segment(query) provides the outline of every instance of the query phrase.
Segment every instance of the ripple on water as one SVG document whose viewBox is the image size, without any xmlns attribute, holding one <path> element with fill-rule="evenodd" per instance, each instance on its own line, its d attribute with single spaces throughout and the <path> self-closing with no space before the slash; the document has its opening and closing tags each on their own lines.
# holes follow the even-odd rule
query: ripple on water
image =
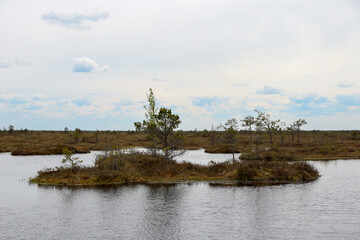
<svg viewBox="0 0 360 240">
<path fill-rule="evenodd" d="M 264 239 L 356 239 L 360 234 L 360 190 L 359 186 L 360 176 L 360 160 L 343 160 L 313 163 L 319 170 L 322 176 L 319 180 L 305 184 L 253 187 L 216 187 L 203 183 L 168 185 L 124 185 L 115 187 L 93 188 L 42 187 L 25 184 L 17 179 L 34 176 L 38 170 L 45 166 L 50 167 L 58 165 L 62 156 L 15 157 L 8 154 L 0 154 L 0 239 L 114 239 Z M 199 151 L 187 154 L 186 160 L 203 163 L 214 156 Z M 89 164 L 92 160 L 92 155 L 80 155 Z"/>
</svg>

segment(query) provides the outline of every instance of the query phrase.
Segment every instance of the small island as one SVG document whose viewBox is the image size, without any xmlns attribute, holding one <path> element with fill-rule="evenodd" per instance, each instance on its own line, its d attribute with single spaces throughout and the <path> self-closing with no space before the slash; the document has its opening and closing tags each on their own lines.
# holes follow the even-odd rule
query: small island
<svg viewBox="0 0 360 240">
<path fill-rule="evenodd" d="M 137 183 L 166 183 L 198 181 L 206 181 L 219 184 L 236 184 L 241 185 L 264 184 L 302 183 L 317 179 L 320 175 L 312 165 L 303 162 L 289 163 L 285 161 L 275 161 L 271 158 L 260 158 L 258 144 L 255 149 L 250 152 L 255 154 L 244 153 L 243 156 L 249 156 L 244 160 L 235 159 L 236 146 L 235 141 L 237 123 L 235 119 L 231 119 L 221 127 L 225 132 L 225 141 L 228 145 L 223 151 L 233 153 L 233 159 L 222 163 L 211 162 L 207 165 L 201 165 L 188 162 L 178 162 L 173 159 L 186 151 L 184 145 L 184 138 L 180 131 L 175 131 L 181 122 L 179 116 L 172 113 L 172 110 L 162 107 L 160 109 L 156 107 L 155 97 L 151 88 L 147 95 L 148 105 L 144 106 L 146 110 L 145 120 L 134 123 L 136 130 L 146 132 L 148 144 L 147 151 L 140 151 L 133 148 L 106 151 L 102 154 L 97 155 L 93 166 L 81 166 L 81 160 L 72 156 L 75 150 L 64 147 L 62 151 L 64 155 L 63 166 L 39 171 L 38 176 L 30 180 L 32 183 L 56 185 L 91 185 Z M 266 123 L 270 119 L 264 113 L 258 112 L 262 122 Z"/>
<path fill-rule="evenodd" d="M 71 152 L 65 148 L 65 157 L 63 162 L 68 165 L 49 169 L 42 170 L 38 172 L 38 176 L 30 180 L 33 183 L 52 185 L 94 185 L 113 184 L 136 183 L 168 183 L 198 181 L 218 182 L 244 185 L 255 184 L 305 183 L 317 179 L 319 175 L 318 171 L 310 164 L 302 162 L 291 163 L 283 162 L 255 161 L 228 161 L 220 163 L 211 162 L 209 165 L 201 165 L 188 162 L 177 162 L 174 160 L 166 159 L 163 155 L 133 150 L 119 150 L 101 154 L 97 156 L 95 161 L 94 166 L 85 167 L 79 165 L 79 160 L 71 156 Z"/>
</svg>

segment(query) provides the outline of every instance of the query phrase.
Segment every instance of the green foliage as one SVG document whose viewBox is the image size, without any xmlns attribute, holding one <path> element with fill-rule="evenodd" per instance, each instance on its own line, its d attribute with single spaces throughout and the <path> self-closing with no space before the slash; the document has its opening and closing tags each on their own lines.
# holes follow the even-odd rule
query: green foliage
<svg viewBox="0 0 360 240">
<path fill-rule="evenodd" d="M 64 147 L 62 151 L 64 158 L 62 159 L 62 163 L 69 166 L 69 167 L 73 169 L 79 166 L 83 161 L 81 159 L 80 161 L 78 157 L 72 157 L 73 153 L 66 147 Z"/>
<path fill-rule="evenodd" d="M 134 122 L 135 131 L 138 132 L 140 132 L 142 127 L 142 126 L 141 122 Z"/>
<path fill-rule="evenodd" d="M 155 121 L 155 116 L 158 111 L 158 109 L 156 106 L 156 99 L 154 94 L 151 88 L 149 89 L 149 93 L 146 93 L 148 102 L 148 105 L 144 105 L 144 107 L 147 112 L 146 111 L 145 116 L 146 120 L 145 121 L 154 123 Z"/>
<path fill-rule="evenodd" d="M 173 110 L 162 107 L 159 110 L 156 106 L 156 99 L 153 92 L 151 88 L 147 94 L 148 104 L 144 106 L 147 112 L 145 114 L 145 119 L 142 124 L 138 122 L 133 123 L 137 131 L 141 129 L 147 132 L 147 140 L 151 142 L 151 146 L 148 148 L 155 149 L 160 148 L 164 153 L 166 159 L 171 159 L 177 155 L 184 153 L 184 149 L 181 149 L 181 136 L 175 132 L 181 122 L 179 116 L 171 112 Z M 180 150 L 180 151 L 175 153 L 175 150 Z"/>
</svg>

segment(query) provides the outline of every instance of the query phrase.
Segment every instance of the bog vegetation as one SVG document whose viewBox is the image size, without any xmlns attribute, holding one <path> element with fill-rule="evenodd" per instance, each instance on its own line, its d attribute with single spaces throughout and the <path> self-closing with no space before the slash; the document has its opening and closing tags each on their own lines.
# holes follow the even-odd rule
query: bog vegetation
<svg viewBox="0 0 360 240">
<path fill-rule="evenodd" d="M 302 127 L 307 123 L 305 119 L 298 119 L 287 125 L 278 119 L 272 119 L 268 113 L 255 110 L 253 115 L 246 116 L 242 119 L 231 118 L 224 123 L 206 130 L 181 131 L 177 129 L 181 123 L 180 117 L 170 109 L 156 107 L 156 98 L 151 88 L 147 94 L 148 104 L 144 106 L 146 112 L 144 121 L 134 123 L 136 130 L 120 131 L 86 131 L 79 128 L 72 130 L 66 127 L 61 131 L 34 131 L 26 129 L 17 129 L 12 125 L 0 131 L 0 152 L 10 152 L 14 155 L 33 155 L 62 154 L 63 148 L 67 147 L 72 153 L 87 153 L 91 150 L 105 150 L 118 149 L 126 147 L 146 147 L 154 152 L 162 152 L 167 159 L 173 159 L 176 154 L 181 154 L 187 149 L 193 149 L 204 148 L 207 153 L 233 153 L 242 152 L 242 159 L 295 160 L 323 160 L 345 158 L 360 158 L 360 144 L 359 131 L 303 131 Z"/>
<path fill-rule="evenodd" d="M 254 184 L 298 183 L 311 181 L 319 177 L 318 171 L 309 164 L 301 162 L 292 164 L 283 162 L 253 161 L 230 161 L 219 163 L 211 162 L 207 165 L 201 165 L 188 162 L 178 162 L 174 160 L 167 159 L 162 155 L 154 154 L 150 152 L 140 152 L 132 149 L 128 150 L 122 149 L 101 154 L 96 157 L 94 166 L 88 167 L 81 166 L 77 164 L 70 164 L 50 169 L 45 169 L 38 172 L 38 176 L 32 179 L 31 182 L 43 184 L 60 184 L 64 185 L 85 184 L 106 184 L 129 183 L 167 182 L 190 181 L 196 181 L 203 180 L 215 182 L 221 181 L 221 183 Z M 64 158 L 68 158 L 73 159 L 71 155 Z M 74 158 L 71 163 L 77 162 Z"/>
<path fill-rule="evenodd" d="M 248 182 L 257 183 L 279 183 L 304 182 L 316 179 L 320 174 L 308 163 L 295 163 L 291 164 L 284 161 L 296 159 L 293 155 L 287 155 L 275 145 L 275 135 L 282 129 L 283 125 L 280 120 L 272 120 L 269 114 L 256 110 L 257 117 L 248 116 L 243 119 L 243 126 L 248 127 L 248 131 L 242 132 L 243 137 L 249 135 L 250 141 L 244 145 L 246 152 L 243 148 L 242 159 L 251 161 L 240 161 L 236 159 L 234 153 L 240 150 L 239 126 L 237 120 L 233 118 L 218 126 L 216 130 L 197 132 L 197 131 L 185 133 L 177 130 L 181 122 L 180 117 L 167 108 L 162 107 L 158 108 L 156 104 L 156 99 L 151 88 L 147 94 L 148 104 L 144 106 L 146 113 L 143 122 L 134 122 L 135 132 L 120 133 L 132 139 L 132 143 L 137 142 L 146 147 L 145 151 L 134 150 L 133 148 L 115 148 L 109 145 L 114 141 L 109 139 L 111 135 L 115 138 L 117 132 L 107 132 L 103 141 L 105 150 L 103 154 L 97 156 L 93 166 L 81 166 L 81 160 L 72 156 L 79 144 L 79 139 L 84 133 L 78 128 L 72 134 L 66 127 L 63 134 L 70 135 L 74 144 L 72 149 L 65 146 L 61 149 L 64 155 L 63 166 L 52 169 L 46 169 L 38 172 L 38 176 L 30 181 L 38 183 L 55 184 L 102 184 L 115 183 L 171 181 L 212 180 L 230 181 L 243 184 Z M 233 159 L 226 162 L 220 163 L 211 162 L 207 165 L 201 165 L 188 162 L 178 162 L 173 159 L 184 153 L 186 148 L 200 147 L 209 143 L 213 152 L 227 152 L 232 153 Z M 294 132 L 298 133 L 298 146 L 300 143 L 300 127 L 307 123 L 302 118 L 294 123 Z M 95 132 L 95 142 L 99 141 L 100 132 Z M 268 139 L 267 143 L 264 137 L 267 133 Z M 271 145 L 264 147 L 264 143 Z M 284 160 L 283 162 L 274 160 Z"/>
</svg>

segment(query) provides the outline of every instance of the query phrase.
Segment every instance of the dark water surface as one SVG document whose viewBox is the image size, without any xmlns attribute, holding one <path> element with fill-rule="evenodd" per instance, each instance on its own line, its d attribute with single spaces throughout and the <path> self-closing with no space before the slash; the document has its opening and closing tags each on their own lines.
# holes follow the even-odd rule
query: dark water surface
<svg viewBox="0 0 360 240">
<path fill-rule="evenodd" d="M 134 185 L 100 188 L 72 188 L 41 187 L 28 184 L 28 177 L 35 176 L 38 169 L 59 165 L 63 156 L 13 156 L 6 153 L 0 155 L 0 239 L 360 239 L 360 160 L 342 160 L 312 163 L 319 169 L 322 176 L 319 180 L 305 184 L 258 187 L 212 187 L 205 183 L 169 185 Z M 201 163 L 212 160 L 219 161 L 224 160 L 230 155 L 209 155 L 200 150 L 190 152 L 180 159 Z M 93 162 L 93 154 L 79 155 L 88 165 Z"/>
</svg>

